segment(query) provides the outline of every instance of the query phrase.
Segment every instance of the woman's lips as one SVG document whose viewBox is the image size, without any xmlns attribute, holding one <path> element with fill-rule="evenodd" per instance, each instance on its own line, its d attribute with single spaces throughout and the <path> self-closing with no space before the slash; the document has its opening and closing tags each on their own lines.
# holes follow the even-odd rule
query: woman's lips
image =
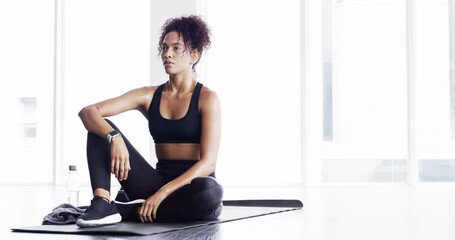
<svg viewBox="0 0 455 240">
<path fill-rule="evenodd" d="M 173 63 L 169 61 L 166 61 L 163 63 L 164 67 L 170 67 L 175 63 Z"/>
</svg>

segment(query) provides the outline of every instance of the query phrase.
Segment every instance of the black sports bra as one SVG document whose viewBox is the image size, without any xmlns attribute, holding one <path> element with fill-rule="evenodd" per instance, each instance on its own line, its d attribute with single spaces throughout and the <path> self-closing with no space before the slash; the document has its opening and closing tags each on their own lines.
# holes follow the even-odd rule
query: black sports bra
<svg viewBox="0 0 455 240">
<path fill-rule="evenodd" d="M 198 103 L 199 97 L 202 87 L 201 83 L 197 82 L 195 89 L 194 89 L 186 115 L 182 119 L 172 120 L 161 117 L 160 108 L 161 97 L 165 84 L 160 85 L 156 90 L 152 99 L 148 112 L 148 119 L 149 131 L 153 138 L 155 143 L 200 143 L 201 133 L 201 116 L 198 110 Z"/>
</svg>

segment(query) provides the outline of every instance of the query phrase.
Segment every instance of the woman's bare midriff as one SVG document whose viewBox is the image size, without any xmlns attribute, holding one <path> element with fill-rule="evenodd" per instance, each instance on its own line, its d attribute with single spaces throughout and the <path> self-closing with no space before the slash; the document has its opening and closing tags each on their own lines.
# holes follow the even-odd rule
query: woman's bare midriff
<svg viewBox="0 0 455 240">
<path fill-rule="evenodd" d="M 200 144 L 183 143 L 162 143 L 158 144 L 155 144 L 156 155 L 158 159 L 175 160 L 200 160 Z"/>
</svg>

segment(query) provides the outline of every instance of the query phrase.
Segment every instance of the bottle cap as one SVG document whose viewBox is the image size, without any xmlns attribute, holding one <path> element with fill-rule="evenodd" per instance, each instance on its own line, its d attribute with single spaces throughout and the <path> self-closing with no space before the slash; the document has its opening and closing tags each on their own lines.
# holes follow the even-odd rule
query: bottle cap
<svg viewBox="0 0 455 240">
<path fill-rule="evenodd" d="M 77 171 L 77 169 L 76 165 L 69 165 L 69 171 Z"/>
</svg>

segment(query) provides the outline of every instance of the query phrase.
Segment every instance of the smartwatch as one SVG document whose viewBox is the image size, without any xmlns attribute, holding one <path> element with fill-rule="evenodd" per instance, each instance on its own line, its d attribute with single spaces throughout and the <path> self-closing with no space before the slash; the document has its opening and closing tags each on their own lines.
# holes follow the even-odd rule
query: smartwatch
<svg viewBox="0 0 455 240">
<path fill-rule="evenodd" d="M 115 130 L 114 130 L 110 132 L 109 132 L 107 136 L 107 139 L 109 143 L 111 143 L 113 139 L 114 138 L 121 135 L 119 131 Z"/>
</svg>

